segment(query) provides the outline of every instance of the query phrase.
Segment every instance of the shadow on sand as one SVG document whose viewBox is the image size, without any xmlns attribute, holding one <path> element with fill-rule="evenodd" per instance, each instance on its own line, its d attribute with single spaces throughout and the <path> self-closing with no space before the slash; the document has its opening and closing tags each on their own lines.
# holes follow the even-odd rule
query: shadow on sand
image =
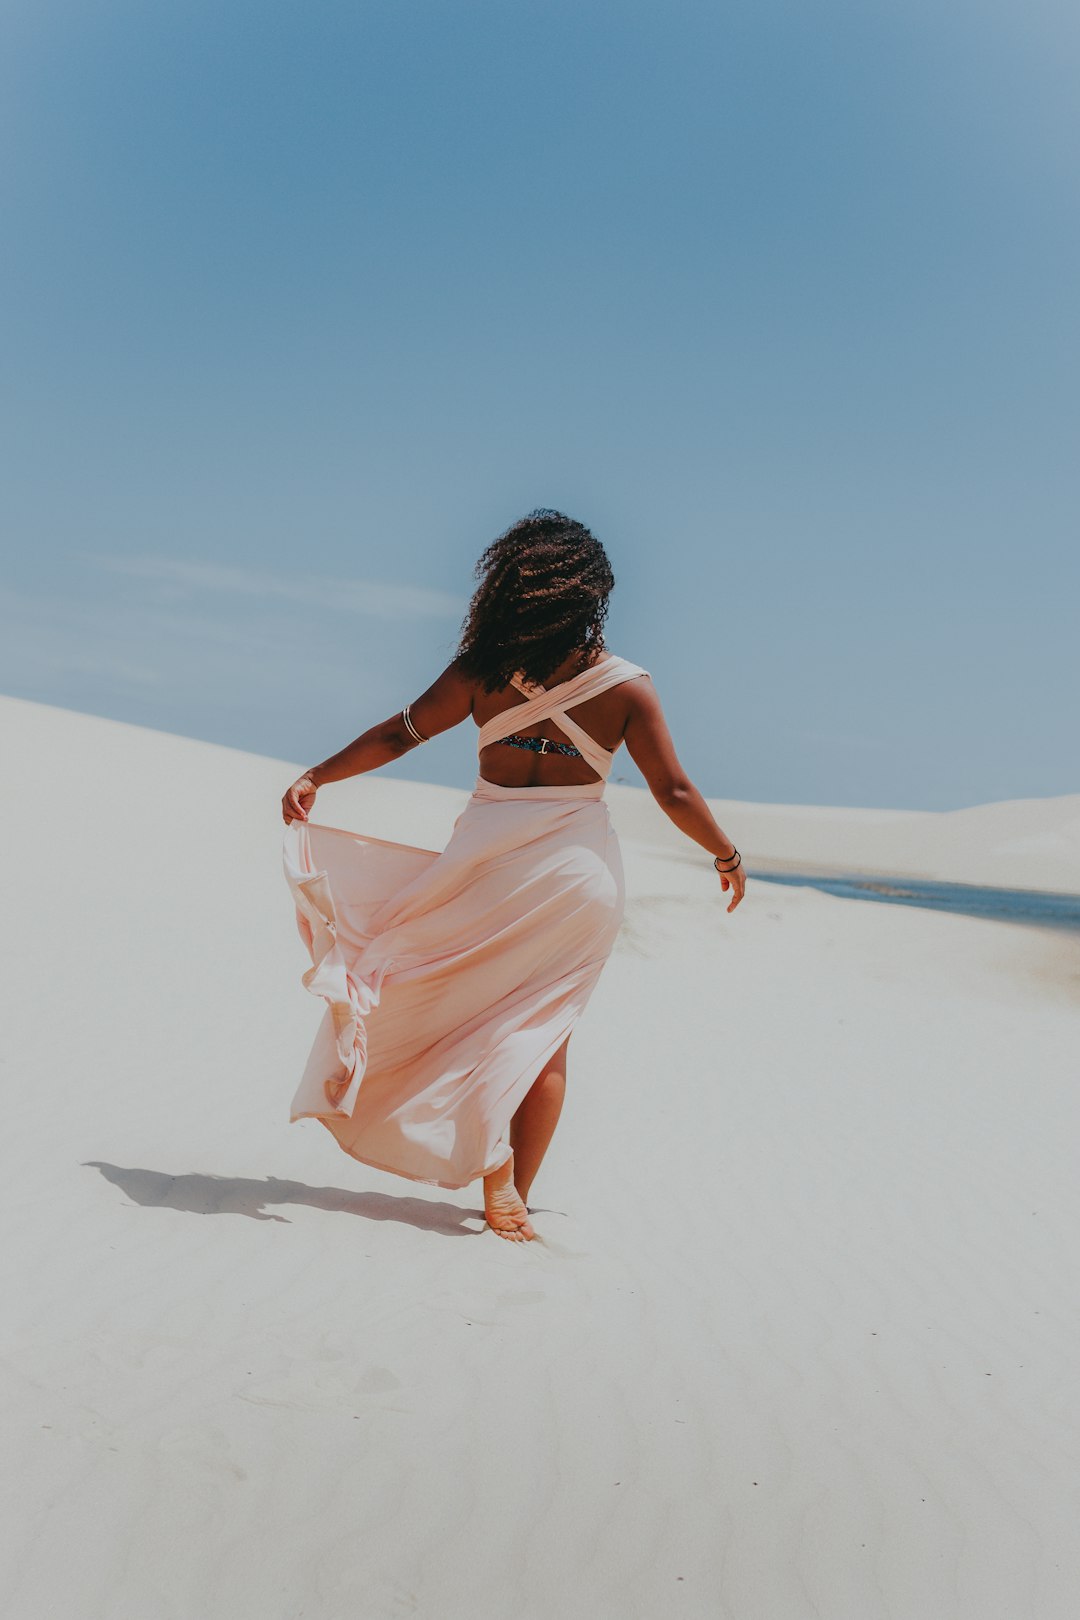
<svg viewBox="0 0 1080 1620">
<path fill-rule="evenodd" d="M 477 1236 L 486 1231 L 482 1209 L 463 1208 L 449 1202 L 309 1185 L 270 1176 L 263 1180 L 198 1173 L 171 1175 L 147 1169 L 117 1166 L 103 1161 L 82 1161 L 85 1166 L 94 1168 L 139 1206 L 165 1208 L 201 1215 L 235 1214 L 258 1220 L 289 1222 L 286 1216 L 269 1212 L 266 1205 L 303 1205 L 327 1211 L 353 1215 L 372 1221 L 395 1221 L 422 1230 L 448 1235 Z"/>
</svg>

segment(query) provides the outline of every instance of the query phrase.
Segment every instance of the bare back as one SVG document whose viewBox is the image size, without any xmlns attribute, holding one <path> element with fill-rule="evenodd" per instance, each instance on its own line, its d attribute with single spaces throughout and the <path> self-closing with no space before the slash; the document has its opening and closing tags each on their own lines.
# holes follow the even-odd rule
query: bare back
<svg viewBox="0 0 1080 1620">
<path fill-rule="evenodd" d="M 564 786 L 583 785 L 596 782 L 600 775 L 584 757 L 554 753 L 542 754 L 524 749 L 507 747 L 499 740 L 480 748 L 479 767 L 482 778 L 503 787 Z M 631 707 L 626 688 L 633 683 L 624 682 L 577 703 L 567 701 L 566 716 L 611 755 L 615 753 L 624 738 Z M 529 704 L 529 695 L 510 685 L 490 694 L 477 685 L 472 692 L 472 717 L 481 730 L 496 717 Z M 524 722 L 515 732 L 520 735 L 576 745 L 579 741 L 560 726 L 554 716 L 546 716 L 532 723 Z M 582 666 L 579 656 L 566 660 L 541 690 L 552 691 L 606 657 L 602 652 L 588 665 Z"/>
<path fill-rule="evenodd" d="M 677 756 L 653 681 L 644 671 L 639 678 L 622 681 L 574 703 L 569 694 L 565 714 L 604 750 L 613 755 L 623 743 L 660 804 L 691 786 Z M 531 700 L 511 684 L 489 694 L 454 661 L 410 707 L 412 717 L 423 737 L 436 736 L 471 716 L 480 729 L 498 717 Z M 484 779 L 503 787 L 555 787 L 597 784 L 601 774 L 583 757 L 510 747 L 493 740 L 479 751 L 479 772 Z M 578 651 L 554 672 L 544 692 L 591 671 L 611 654 L 601 648 L 585 666 Z M 397 756 L 417 745 L 397 715 L 375 730 Z M 521 733 L 577 745 L 552 716 L 536 719 L 534 724 L 521 723 Z"/>
</svg>

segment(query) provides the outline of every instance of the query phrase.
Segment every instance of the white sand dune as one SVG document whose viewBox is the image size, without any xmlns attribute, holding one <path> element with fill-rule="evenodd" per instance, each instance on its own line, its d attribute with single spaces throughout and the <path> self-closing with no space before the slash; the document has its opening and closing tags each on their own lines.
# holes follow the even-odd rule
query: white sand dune
<svg viewBox="0 0 1080 1620">
<path fill-rule="evenodd" d="M 1080 891 L 1080 795 L 992 804 L 951 812 L 921 812 L 755 804 L 711 798 L 710 805 L 722 825 L 746 830 L 740 836 L 747 858 L 758 872 L 795 870 L 819 875 L 868 873 L 1021 889 L 1075 893 Z M 622 835 L 655 845 L 675 855 L 696 859 L 695 851 L 665 817 L 657 826 L 654 805 L 646 792 L 612 785 L 607 794 Z"/>
<path fill-rule="evenodd" d="M 1080 1339 L 1077 1042 L 1080 946 L 1069 936 L 784 888 L 755 877 L 740 913 L 727 917 L 707 857 L 673 834 L 645 796 L 609 789 L 624 841 L 629 895 L 625 932 L 572 1042 L 569 1102 L 535 1191 L 538 1243 L 508 1246 L 482 1228 L 479 1192 L 420 1188 L 348 1160 L 317 1121 L 286 1122 L 319 1011 L 299 982 L 307 963 L 280 868 L 280 797 L 298 766 L 40 705 L 0 698 L 6 776 L 5 1121 L 3 1613 L 15 1620 L 609 1620 L 1075 1620 L 1080 1576 L 1076 1346 Z M 930 816 L 722 805 L 724 824 L 753 858 L 827 863 L 944 876 L 1075 889 L 1075 799 Z M 434 848 L 444 843 L 463 794 L 374 776 L 322 790 L 315 817 Z"/>
</svg>

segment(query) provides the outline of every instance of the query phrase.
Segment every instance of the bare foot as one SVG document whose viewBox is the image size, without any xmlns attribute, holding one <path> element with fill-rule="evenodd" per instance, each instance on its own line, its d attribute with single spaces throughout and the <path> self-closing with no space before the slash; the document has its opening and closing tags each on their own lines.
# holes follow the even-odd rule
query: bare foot
<svg viewBox="0 0 1080 1620">
<path fill-rule="evenodd" d="M 512 1241 L 531 1240 L 535 1234 L 525 1205 L 517 1192 L 513 1179 L 513 1154 L 503 1166 L 484 1178 L 485 1217 L 488 1225 L 499 1235 Z"/>
</svg>

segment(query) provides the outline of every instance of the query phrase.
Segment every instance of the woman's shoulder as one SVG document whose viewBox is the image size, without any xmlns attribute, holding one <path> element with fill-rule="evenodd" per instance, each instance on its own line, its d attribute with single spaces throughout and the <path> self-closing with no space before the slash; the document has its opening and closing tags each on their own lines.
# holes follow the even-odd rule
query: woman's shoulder
<svg viewBox="0 0 1080 1620">
<path fill-rule="evenodd" d="M 608 655 L 612 673 L 617 673 L 628 678 L 636 676 L 650 676 L 650 671 L 643 666 L 617 654 L 612 653 Z"/>
</svg>

